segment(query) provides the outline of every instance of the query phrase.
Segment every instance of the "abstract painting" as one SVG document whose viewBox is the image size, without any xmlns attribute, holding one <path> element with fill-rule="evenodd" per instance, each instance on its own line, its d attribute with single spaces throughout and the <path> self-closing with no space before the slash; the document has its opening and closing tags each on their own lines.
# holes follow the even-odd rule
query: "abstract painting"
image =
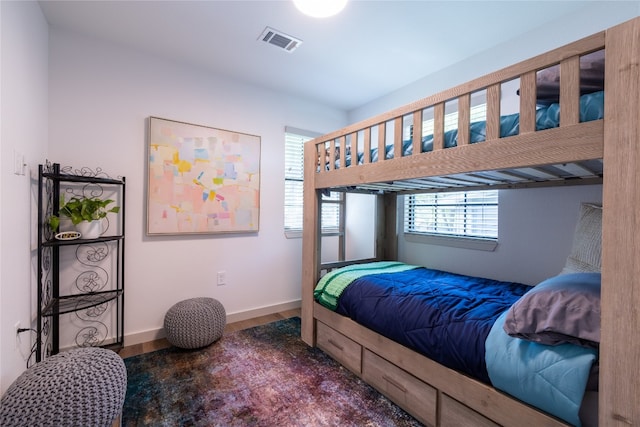
<svg viewBox="0 0 640 427">
<path fill-rule="evenodd" d="M 259 228 L 260 182 L 260 137 L 247 134 L 154 117 L 149 117 L 148 139 L 147 235 L 227 233 L 257 232 Z"/>
</svg>

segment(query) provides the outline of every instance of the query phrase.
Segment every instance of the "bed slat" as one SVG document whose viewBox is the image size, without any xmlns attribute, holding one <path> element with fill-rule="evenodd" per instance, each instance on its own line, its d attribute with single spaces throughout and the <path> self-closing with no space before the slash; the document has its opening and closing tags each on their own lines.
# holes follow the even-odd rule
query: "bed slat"
<svg viewBox="0 0 640 427">
<path fill-rule="evenodd" d="M 580 109 L 579 105 L 580 87 L 580 56 L 575 56 L 562 61 L 560 65 L 560 126 L 579 124 Z"/>
<path fill-rule="evenodd" d="M 422 137 L 423 110 L 417 110 L 413 115 L 413 134 L 412 139 L 413 149 L 412 153 L 420 153 L 422 149 L 421 147 Z"/>
<path fill-rule="evenodd" d="M 368 127 L 364 129 L 363 136 L 363 145 L 364 149 L 363 164 L 367 164 L 371 162 L 371 129 L 372 128 Z M 355 154 L 352 150 L 352 162 Z"/>
<path fill-rule="evenodd" d="M 487 140 L 494 140 L 499 138 L 500 134 L 500 108 L 501 84 L 495 84 L 487 87 L 487 98 L 486 129 L 486 136 Z"/>
<path fill-rule="evenodd" d="M 381 162 L 385 160 L 385 156 L 380 153 L 385 153 L 386 135 L 386 122 L 382 122 L 378 124 L 378 162 Z"/>
<path fill-rule="evenodd" d="M 535 112 L 536 106 L 536 75 L 535 71 L 530 71 L 522 75 L 520 79 L 520 134 L 534 132 L 536 129 L 536 116 Z"/>
<path fill-rule="evenodd" d="M 402 143 L 403 143 L 402 139 L 403 121 L 402 117 L 399 117 L 394 120 L 394 151 L 393 149 L 394 155 L 394 159 L 402 158 Z M 385 151 L 382 151 L 382 156 L 384 156 Z M 379 155 L 380 158 L 380 152 Z"/>
<path fill-rule="evenodd" d="M 470 141 L 470 94 L 466 94 L 458 97 L 458 140 L 457 145 L 460 146 L 469 145 Z"/>
<path fill-rule="evenodd" d="M 434 106 L 434 129 L 433 152 L 438 151 L 444 149 L 444 121 L 445 109 L 444 103 L 439 103 Z"/>
</svg>

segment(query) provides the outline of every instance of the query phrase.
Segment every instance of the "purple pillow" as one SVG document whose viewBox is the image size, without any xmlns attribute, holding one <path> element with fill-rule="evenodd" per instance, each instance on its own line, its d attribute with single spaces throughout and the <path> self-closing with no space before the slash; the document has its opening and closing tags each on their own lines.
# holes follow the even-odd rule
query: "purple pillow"
<svg viewBox="0 0 640 427">
<path fill-rule="evenodd" d="M 600 295 L 601 273 L 573 273 L 559 275 L 546 280 L 535 286 L 510 307 L 507 313 L 503 328 L 510 336 L 548 345 L 554 345 L 569 343 L 591 348 L 598 348 L 600 340 Z"/>
</svg>

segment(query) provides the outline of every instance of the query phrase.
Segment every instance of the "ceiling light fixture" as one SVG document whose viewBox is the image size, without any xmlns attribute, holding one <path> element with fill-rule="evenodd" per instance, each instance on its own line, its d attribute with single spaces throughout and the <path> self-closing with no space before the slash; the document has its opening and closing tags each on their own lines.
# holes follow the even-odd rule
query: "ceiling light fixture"
<svg viewBox="0 0 640 427">
<path fill-rule="evenodd" d="M 317 18 L 323 18 L 335 15 L 342 11 L 346 5 L 347 0 L 293 0 L 293 2 L 298 9 L 305 14 Z"/>
</svg>

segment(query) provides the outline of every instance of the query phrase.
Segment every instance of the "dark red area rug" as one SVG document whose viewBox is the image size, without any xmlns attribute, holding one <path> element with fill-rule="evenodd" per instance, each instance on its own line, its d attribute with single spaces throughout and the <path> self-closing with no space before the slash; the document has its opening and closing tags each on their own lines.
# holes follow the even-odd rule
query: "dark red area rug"
<svg viewBox="0 0 640 427">
<path fill-rule="evenodd" d="M 293 318 L 224 335 L 219 341 L 204 349 L 194 350 L 166 349 L 125 359 L 128 373 L 128 385 L 123 414 L 123 426 L 421 426 L 419 422 L 318 349 L 307 346 L 300 338 L 300 318 Z"/>
</svg>

